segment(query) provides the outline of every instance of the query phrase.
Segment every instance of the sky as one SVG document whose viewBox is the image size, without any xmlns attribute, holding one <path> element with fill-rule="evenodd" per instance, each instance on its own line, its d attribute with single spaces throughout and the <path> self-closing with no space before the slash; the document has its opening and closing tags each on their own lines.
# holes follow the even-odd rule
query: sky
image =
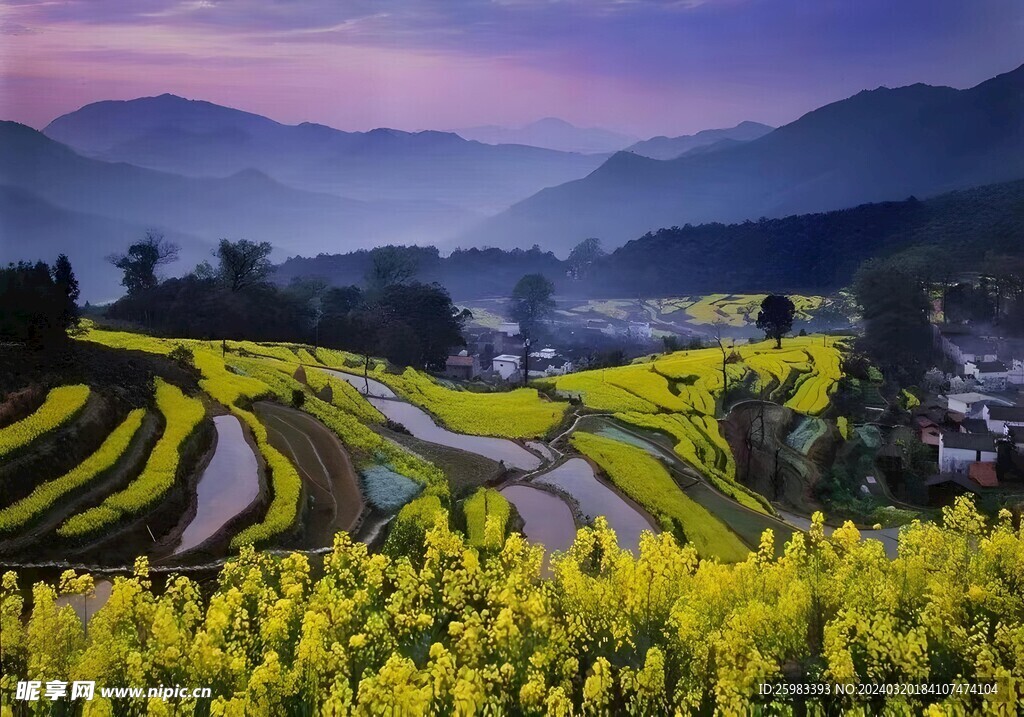
<svg viewBox="0 0 1024 717">
<path fill-rule="evenodd" d="M 638 136 L 675 135 L 752 120 L 780 126 L 823 104 L 883 85 L 893 87 L 920 82 L 965 88 L 1024 63 L 1024 2 L 1015 0 L 0 0 L 0 116 L 40 128 L 56 117 L 90 102 L 171 93 L 237 107 L 289 123 L 312 121 L 351 131 L 385 126 L 403 129 L 447 129 L 487 124 L 514 126 L 554 115 L 581 126 L 601 126 Z"/>
</svg>

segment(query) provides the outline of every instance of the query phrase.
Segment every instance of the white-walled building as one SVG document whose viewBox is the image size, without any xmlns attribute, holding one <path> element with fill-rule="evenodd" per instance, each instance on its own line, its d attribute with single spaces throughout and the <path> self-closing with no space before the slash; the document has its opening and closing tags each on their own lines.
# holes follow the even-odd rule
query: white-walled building
<svg viewBox="0 0 1024 717">
<path fill-rule="evenodd" d="M 1002 390 L 1006 385 L 1008 374 L 1008 368 L 1002 361 L 965 361 L 964 366 L 964 374 L 974 378 L 990 390 Z"/>
<path fill-rule="evenodd" d="M 562 375 L 573 371 L 573 363 L 557 353 L 555 349 L 548 347 L 529 354 L 528 373 L 530 378 L 540 378 L 549 376 Z"/>
<path fill-rule="evenodd" d="M 941 473 L 948 473 L 969 474 L 971 465 L 980 462 L 995 462 L 997 457 L 994 437 L 990 434 L 975 434 L 952 432 L 945 432 L 940 435 L 939 452 L 939 468 Z"/>
<path fill-rule="evenodd" d="M 997 349 L 994 342 L 987 339 L 954 330 L 938 330 L 939 344 L 944 354 L 957 366 L 959 370 L 963 370 L 967 362 L 997 361 L 998 357 Z"/>
<path fill-rule="evenodd" d="M 987 404 L 982 408 L 982 418 L 985 420 L 988 430 L 997 434 L 1004 434 L 1007 426 L 1018 427 L 1024 427 L 1024 407 Z"/>
<path fill-rule="evenodd" d="M 1007 373 L 1007 383 L 1015 385 L 1024 385 L 1024 358 L 1013 358 Z"/>
<path fill-rule="evenodd" d="M 509 380 L 519 374 L 521 366 L 521 357 L 509 354 L 503 354 L 493 358 L 491 366 L 492 370 L 498 374 L 504 380 Z"/>
<path fill-rule="evenodd" d="M 1005 403 L 1002 400 L 983 394 L 976 392 L 951 394 L 946 396 L 948 410 L 966 415 L 970 415 L 974 406 L 982 401 L 990 401 L 996 403 Z"/>
</svg>

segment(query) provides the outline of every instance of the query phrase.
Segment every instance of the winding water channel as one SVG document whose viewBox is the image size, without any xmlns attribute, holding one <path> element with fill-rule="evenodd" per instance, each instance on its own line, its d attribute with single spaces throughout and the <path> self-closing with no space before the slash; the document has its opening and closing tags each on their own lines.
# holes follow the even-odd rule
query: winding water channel
<svg viewBox="0 0 1024 717">
<path fill-rule="evenodd" d="M 438 425 L 426 411 L 397 397 L 395 392 L 379 381 L 334 370 L 322 369 L 334 376 L 349 383 L 366 396 L 368 401 L 390 420 L 401 424 L 415 437 L 428 442 L 472 452 L 495 461 L 502 461 L 506 466 L 526 471 L 535 470 L 541 466 L 542 459 L 519 444 L 507 439 L 471 435 L 453 432 Z"/>
<path fill-rule="evenodd" d="M 529 485 L 513 484 L 504 488 L 500 491 L 516 508 L 524 522 L 523 534 L 529 542 L 543 545 L 548 555 L 553 552 L 567 550 L 572 544 L 575 538 L 576 527 L 571 510 L 565 501 L 549 492 Z"/>
<path fill-rule="evenodd" d="M 201 476 L 197 488 L 197 512 L 182 534 L 181 540 L 173 554 L 180 554 L 198 546 L 211 537 L 224 525 L 251 504 L 259 494 L 258 464 L 252 448 L 246 440 L 240 420 L 232 415 L 222 415 L 213 418 L 217 436 L 214 455 Z"/>
<path fill-rule="evenodd" d="M 550 485 L 571 496 L 577 503 L 582 514 L 589 518 L 605 516 L 609 525 L 615 532 L 619 546 L 638 555 L 640 536 L 643 531 L 657 532 L 657 528 L 649 520 L 645 513 L 597 478 L 590 463 L 583 458 L 573 457 L 550 471 L 534 478 L 535 482 Z"/>
</svg>

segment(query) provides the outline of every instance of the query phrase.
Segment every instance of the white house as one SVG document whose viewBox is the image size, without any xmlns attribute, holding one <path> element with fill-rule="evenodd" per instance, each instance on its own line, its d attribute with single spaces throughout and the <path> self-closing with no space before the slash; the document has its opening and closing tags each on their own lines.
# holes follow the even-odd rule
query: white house
<svg viewBox="0 0 1024 717">
<path fill-rule="evenodd" d="M 987 404 L 982 408 L 982 418 L 985 420 L 988 430 L 997 434 L 1004 434 L 1007 426 L 1018 427 L 1024 427 L 1024 407 Z"/>
<path fill-rule="evenodd" d="M 519 373 L 521 364 L 521 357 L 509 354 L 503 354 L 493 358 L 491 367 L 493 371 L 499 374 L 503 380 L 508 380 Z"/>
<path fill-rule="evenodd" d="M 504 322 L 499 325 L 498 331 L 508 337 L 513 337 L 520 334 L 520 325 L 516 322 Z"/>
<path fill-rule="evenodd" d="M 948 410 L 966 415 L 971 414 L 973 406 L 982 401 L 990 401 L 996 403 L 1008 403 L 1004 401 L 984 394 L 974 392 L 951 394 L 946 396 Z"/>
<path fill-rule="evenodd" d="M 561 356 L 552 348 L 546 348 L 529 354 L 528 373 L 530 378 L 537 378 L 556 375 L 562 375 L 574 371 L 572 362 Z"/>
<path fill-rule="evenodd" d="M 1011 365 L 1008 370 L 1007 375 L 1007 383 L 1015 385 L 1024 385 L 1024 359 L 1013 358 L 1015 359 L 1011 359 Z"/>
<path fill-rule="evenodd" d="M 1008 374 L 1008 368 L 1002 361 L 965 361 L 964 366 L 964 374 L 972 377 L 991 390 L 1002 390 L 1006 385 Z"/>
<path fill-rule="evenodd" d="M 954 432 L 945 432 L 940 435 L 939 452 L 939 468 L 941 473 L 950 473 L 969 474 L 971 465 L 980 462 L 995 462 L 997 457 L 994 437 L 990 434 L 974 434 Z"/>
<path fill-rule="evenodd" d="M 969 333 L 962 333 L 951 330 L 939 331 L 940 346 L 944 354 L 950 358 L 952 362 L 962 369 L 967 362 L 994 361 L 998 359 L 996 344 L 988 339 L 981 338 Z"/>
</svg>

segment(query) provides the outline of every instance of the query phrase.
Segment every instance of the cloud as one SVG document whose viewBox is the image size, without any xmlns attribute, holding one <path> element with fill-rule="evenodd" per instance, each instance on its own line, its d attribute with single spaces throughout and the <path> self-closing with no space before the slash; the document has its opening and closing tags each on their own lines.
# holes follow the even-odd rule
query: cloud
<svg viewBox="0 0 1024 717">
<path fill-rule="evenodd" d="M 813 0 L 215 0 L 0 0 L 0 71 L 25 77 L 78 78 L 84 87 L 144 87 L 152 95 L 179 87 L 220 90 L 208 98 L 270 105 L 287 94 L 290 107 L 303 90 L 320 103 L 302 116 L 318 121 L 392 123 L 415 127 L 525 122 L 546 115 L 560 115 L 584 124 L 604 123 L 635 133 L 680 133 L 752 119 L 778 124 L 820 105 L 881 84 L 895 86 L 919 81 L 964 87 L 1020 64 L 1024 6 L 1020 0 Z"/>
</svg>

